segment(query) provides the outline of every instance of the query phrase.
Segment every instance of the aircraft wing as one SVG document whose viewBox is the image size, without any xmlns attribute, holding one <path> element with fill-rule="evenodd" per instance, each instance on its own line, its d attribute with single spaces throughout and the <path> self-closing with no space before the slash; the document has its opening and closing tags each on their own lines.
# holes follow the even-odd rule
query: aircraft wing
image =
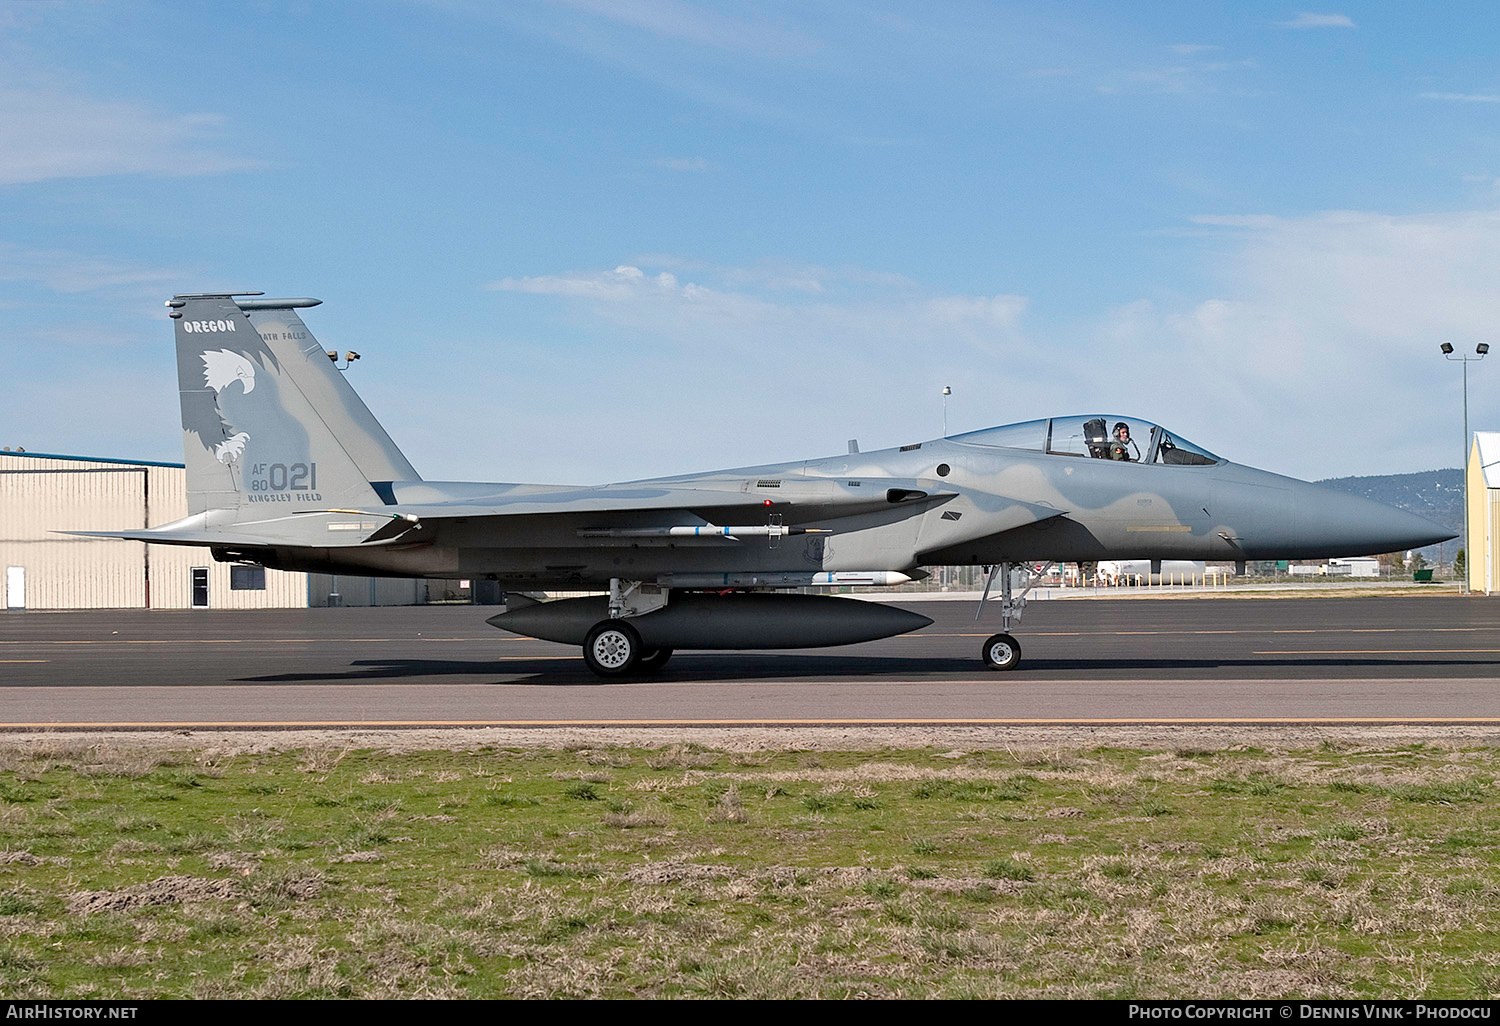
<svg viewBox="0 0 1500 1026">
<path fill-rule="evenodd" d="M 497 526 L 514 519 L 588 516 L 590 523 L 579 531 L 682 531 L 686 525 L 766 524 L 768 511 L 777 515 L 785 526 L 816 523 L 901 507 L 911 515 L 955 497 L 955 492 L 926 490 L 916 481 L 894 480 L 871 481 L 858 492 L 834 480 L 787 481 L 777 491 L 638 485 L 573 488 L 445 502 L 400 503 L 353 509 L 315 509 L 270 513 L 262 519 L 215 524 L 213 511 L 155 528 L 107 532 L 58 532 L 85 537 L 102 537 L 180 545 L 352 547 L 417 540 L 408 533 L 422 525 L 436 526 L 450 520 L 494 520 Z"/>
<path fill-rule="evenodd" d="M 778 482 L 775 489 L 676 487 L 669 485 L 614 485 L 441 502 L 403 503 L 374 507 L 377 512 L 433 519 L 456 517 L 508 517 L 592 513 L 606 514 L 663 511 L 711 511 L 720 518 L 729 513 L 761 516 L 770 508 L 790 522 L 856 515 L 897 506 L 925 507 L 954 498 L 957 492 L 934 490 L 930 482 L 889 479 L 871 481 L 857 489 L 829 479 Z"/>
</svg>

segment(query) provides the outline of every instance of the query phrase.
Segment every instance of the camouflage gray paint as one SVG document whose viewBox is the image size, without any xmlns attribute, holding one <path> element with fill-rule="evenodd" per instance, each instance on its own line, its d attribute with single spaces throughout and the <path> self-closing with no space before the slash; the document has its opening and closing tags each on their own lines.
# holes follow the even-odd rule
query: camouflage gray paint
<svg viewBox="0 0 1500 1026">
<path fill-rule="evenodd" d="M 297 314 L 295 307 L 317 305 L 317 300 L 280 301 L 251 299 L 238 301 L 262 341 L 283 365 L 294 367 L 301 392 L 333 435 L 340 440 L 361 475 L 369 482 L 417 481 L 418 475 Z"/>
<path fill-rule="evenodd" d="M 1013 429 L 998 429 L 878 451 L 595 487 L 422 481 L 295 312 L 318 301 L 204 296 L 173 299 L 191 513 L 215 511 L 211 532 L 190 523 L 158 529 L 155 540 L 217 546 L 280 568 L 434 576 L 489 576 L 516 588 L 607 584 L 611 578 L 645 579 L 676 573 L 916 570 L 925 565 L 1158 558 L 1225 560 L 1353 555 L 1418 547 L 1449 536 L 1439 525 L 1382 505 L 1226 461 L 1194 466 L 1115 460 L 1045 451 L 1041 434 L 1029 449 L 986 444 L 987 438 L 1017 438 Z M 766 538 L 599 537 L 611 529 L 769 523 L 824 532 Z M 253 370 L 253 383 L 221 367 L 215 379 L 207 359 L 222 352 L 242 360 Z M 417 518 L 418 524 L 392 539 L 391 517 Z M 360 518 L 320 511 L 356 510 Z"/>
<path fill-rule="evenodd" d="M 1057 418 L 865 453 L 593 487 L 422 481 L 295 312 L 318 301 L 210 296 L 173 297 L 191 516 L 175 525 L 107 535 L 164 543 L 211 546 L 216 558 L 253 561 L 277 568 L 372 575 L 491 578 L 510 590 L 609 586 L 611 581 L 666 582 L 671 575 L 894 571 L 919 574 L 921 566 L 1113 559 L 1239 560 L 1368 554 L 1420 547 L 1452 536 L 1430 521 L 1373 502 L 1219 459 L 1145 422 L 1133 419 L 1132 459 L 1092 458 L 1103 450 L 1080 443 L 1078 428 L 1116 418 Z M 730 527 L 760 536 L 684 536 L 673 528 Z"/>
<path fill-rule="evenodd" d="M 338 436 L 343 433 L 356 446 L 365 440 L 363 427 L 327 401 L 331 391 L 322 380 L 323 369 L 288 339 L 265 339 L 231 297 L 173 299 L 176 342 L 190 513 L 218 510 L 237 510 L 236 520 L 260 520 L 268 508 L 311 510 L 344 505 L 378 504 L 381 500 Z"/>
</svg>

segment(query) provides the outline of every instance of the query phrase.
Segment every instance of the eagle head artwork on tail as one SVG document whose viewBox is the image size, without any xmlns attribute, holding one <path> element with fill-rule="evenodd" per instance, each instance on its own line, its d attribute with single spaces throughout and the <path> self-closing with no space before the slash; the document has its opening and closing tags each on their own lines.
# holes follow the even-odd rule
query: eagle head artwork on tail
<svg viewBox="0 0 1500 1026">
<path fill-rule="evenodd" d="M 222 349 L 215 351 L 205 351 L 201 357 L 204 367 L 205 384 L 218 393 L 238 379 L 242 384 L 245 395 L 253 391 L 255 383 L 254 367 L 246 356 Z"/>
<path fill-rule="evenodd" d="M 204 370 L 205 385 L 215 391 L 216 397 L 235 381 L 242 383 L 244 395 L 252 392 L 255 385 L 254 367 L 247 357 L 224 349 L 214 351 L 206 351 L 201 354 Z M 214 455 L 220 463 L 228 465 L 242 456 L 250 436 L 242 431 L 231 435 L 222 443 L 214 447 Z"/>
</svg>

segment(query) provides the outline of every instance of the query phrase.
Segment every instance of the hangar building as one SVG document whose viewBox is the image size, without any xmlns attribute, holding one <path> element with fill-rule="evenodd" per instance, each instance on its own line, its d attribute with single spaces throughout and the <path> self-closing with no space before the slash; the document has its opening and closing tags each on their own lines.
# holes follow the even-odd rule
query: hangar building
<svg viewBox="0 0 1500 1026">
<path fill-rule="evenodd" d="M 1467 468 L 1468 506 L 1466 517 L 1467 550 L 1465 555 L 1469 591 L 1491 594 L 1500 589 L 1500 432 L 1474 432 Z"/>
<path fill-rule="evenodd" d="M 6 609 L 148 608 L 159 609 L 216 608 L 226 609 L 289 608 L 331 605 L 411 605 L 435 599 L 473 600 L 464 583 L 319 575 L 215 562 L 205 548 L 147 544 L 134 541 L 69 537 L 56 531 L 102 531 L 156 526 L 187 517 L 186 474 L 182 464 L 40 454 L 0 450 L 0 564 Z"/>
</svg>

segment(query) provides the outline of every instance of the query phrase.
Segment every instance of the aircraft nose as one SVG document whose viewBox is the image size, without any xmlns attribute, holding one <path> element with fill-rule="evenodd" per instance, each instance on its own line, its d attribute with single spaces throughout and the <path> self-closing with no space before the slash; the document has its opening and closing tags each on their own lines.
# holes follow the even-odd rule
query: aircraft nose
<svg viewBox="0 0 1500 1026">
<path fill-rule="evenodd" d="M 1455 538 L 1455 532 L 1428 519 L 1360 496 L 1251 468 L 1228 465 L 1215 488 L 1215 511 L 1222 526 L 1215 529 L 1240 556 L 1255 559 L 1315 558 L 1370 555 L 1414 549 Z"/>
<path fill-rule="evenodd" d="M 1310 537 L 1321 540 L 1321 553 L 1328 556 L 1373 554 L 1414 549 L 1448 540 L 1457 536 L 1453 531 L 1429 519 L 1365 498 L 1336 491 L 1324 486 L 1303 483 L 1293 496 L 1303 531 Z"/>
</svg>

